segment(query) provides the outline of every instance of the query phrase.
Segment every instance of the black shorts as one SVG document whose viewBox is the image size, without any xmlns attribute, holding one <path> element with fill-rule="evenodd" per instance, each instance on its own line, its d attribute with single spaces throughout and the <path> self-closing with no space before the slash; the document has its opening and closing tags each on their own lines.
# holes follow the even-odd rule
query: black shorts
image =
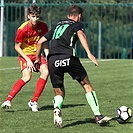
<svg viewBox="0 0 133 133">
<path fill-rule="evenodd" d="M 79 58 L 75 57 L 70 57 L 66 58 L 60 55 L 53 55 L 55 56 L 51 56 L 48 60 L 48 67 L 50 75 L 51 82 L 53 86 L 53 88 L 60 88 L 64 86 L 64 73 L 69 73 L 72 78 L 77 80 L 79 82 L 83 80 L 87 75 L 87 73 L 83 66 L 80 62 Z"/>
</svg>

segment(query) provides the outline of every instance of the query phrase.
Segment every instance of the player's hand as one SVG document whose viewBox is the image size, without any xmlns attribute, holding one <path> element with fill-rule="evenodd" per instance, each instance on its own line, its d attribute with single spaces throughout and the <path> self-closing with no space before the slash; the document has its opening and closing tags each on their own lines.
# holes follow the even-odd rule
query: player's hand
<svg viewBox="0 0 133 133">
<path fill-rule="evenodd" d="M 88 57 L 95 65 L 96 66 L 98 66 L 98 63 L 95 57 L 96 56 L 94 56 L 90 53 L 89 52 Z"/>
<path fill-rule="evenodd" d="M 36 68 L 36 71 L 39 70 L 41 62 L 40 60 L 36 60 L 34 63 L 34 67 Z"/>
<path fill-rule="evenodd" d="M 36 71 L 36 67 L 35 69 L 33 62 L 29 59 L 28 61 L 27 59 L 27 69 L 29 69 L 31 71 Z"/>
</svg>

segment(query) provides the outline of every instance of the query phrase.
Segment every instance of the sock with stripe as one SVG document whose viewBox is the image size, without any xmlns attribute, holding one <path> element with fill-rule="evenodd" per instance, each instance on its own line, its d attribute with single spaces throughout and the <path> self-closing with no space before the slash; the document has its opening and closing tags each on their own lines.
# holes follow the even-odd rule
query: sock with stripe
<svg viewBox="0 0 133 133">
<path fill-rule="evenodd" d="M 96 115 L 101 115 L 100 111 L 99 110 L 99 106 L 97 97 L 95 91 L 91 91 L 91 92 L 85 94 L 86 96 L 86 100 L 87 98 L 88 103 L 90 106 L 95 116 Z"/>
<path fill-rule="evenodd" d="M 21 89 L 26 83 L 27 82 L 25 82 L 21 79 L 19 79 L 14 85 L 8 96 L 5 101 L 8 101 L 6 100 L 11 101 Z"/>
</svg>

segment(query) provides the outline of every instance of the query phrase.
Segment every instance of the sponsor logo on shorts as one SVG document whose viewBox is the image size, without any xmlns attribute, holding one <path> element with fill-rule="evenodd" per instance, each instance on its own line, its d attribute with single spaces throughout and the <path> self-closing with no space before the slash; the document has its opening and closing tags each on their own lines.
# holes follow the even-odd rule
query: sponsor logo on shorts
<svg viewBox="0 0 133 133">
<path fill-rule="evenodd" d="M 56 60 L 54 64 L 56 68 L 57 67 L 62 67 L 69 66 L 70 62 L 69 64 L 70 60 L 70 58 L 66 59 L 60 60 Z"/>
</svg>

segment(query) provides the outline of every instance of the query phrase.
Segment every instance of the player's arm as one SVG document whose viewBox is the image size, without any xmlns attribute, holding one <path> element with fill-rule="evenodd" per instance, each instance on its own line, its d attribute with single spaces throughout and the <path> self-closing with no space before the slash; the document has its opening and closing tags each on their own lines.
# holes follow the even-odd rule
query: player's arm
<svg viewBox="0 0 133 133">
<path fill-rule="evenodd" d="M 24 58 L 26 60 L 27 64 L 27 68 L 31 70 L 33 70 L 31 69 L 35 70 L 34 64 L 32 62 L 28 57 L 29 56 L 25 55 L 26 54 L 22 51 L 21 46 L 22 43 L 18 42 L 20 43 L 15 43 L 15 49 L 18 53 L 18 54 Z"/>
<path fill-rule="evenodd" d="M 19 53 L 17 54 L 21 55 L 27 62 L 28 58 L 23 52 L 21 48 L 21 44 L 23 43 L 15 43 L 15 50 Z"/>
<path fill-rule="evenodd" d="M 46 58 L 47 58 L 49 51 L 48 45 L 46 41 L 44 45 L 43 43 L 44 51 Z M 48 27 L 47 24 L 45 30 L 47 31 L 46 34 L 48 31 Z"/>
<path fill-rule="evenodd" d="M 47 40 L 43 35 L 38 42 L 37 45 L 36 58 L 36 62 L 35 60 L 36 65 L 38 63 L 40 63 L 41 59 L 41 51 L 44 44 L 44 48 L 46 48 L 45 51 L 46 57 L 48 53 L 48 47 L 46 41 L 47 43 Z"/>
<path fill-rule="evenodd" d="M 41 53 L 41 51 L 44 44 L 45 52 L 46 56 L 47 56 L 49 52 L 48 48 L 47 41 L 50 41 L 52 38 L 54 32 L 54 28 L 52 29 L 45 34 L 45 35 L 41 37 L 37 44 L 36 58 L 35 64 L 36 63 L 40 63 Z"/>
<path fill-rule="evenodd" d="M 87 54 L 89 59 L 96 65 L 98 66 L 98 63 L 96 59 L 92 54 L 89 48 L 86 35 L 84 33 L 82 30 L 78 30 L 80 31 L 77 31 L 77 34 L 79 39 Z"/>
<path fill-rule="evenodd" d="M 49 49 L 47 43 L 43 44 L 45 54 L 46 58 L 47 58 L 49 51 Z"/>
</svg>

